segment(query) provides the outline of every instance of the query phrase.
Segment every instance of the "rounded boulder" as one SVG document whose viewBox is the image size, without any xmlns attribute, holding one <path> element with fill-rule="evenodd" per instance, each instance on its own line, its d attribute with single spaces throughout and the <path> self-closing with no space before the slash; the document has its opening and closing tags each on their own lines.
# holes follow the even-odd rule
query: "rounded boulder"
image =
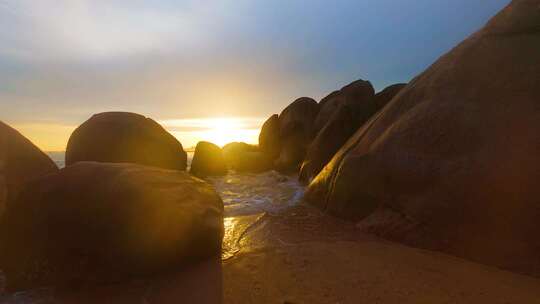
<svg viewBox="0 0 540 304">
<path fill-rule="evenodd" d="M 279 156 L 281 148 L 280 133 L 280 126 L 279 117 L 276 113 L 269 118 L 265 122 L 262 127 L 259 137 L 259 148 L 261 152 L 271 159 L 275 159 Z"/>
<path fill-rule="evenodd" d="M 70 137 L 66 149 L 66 166 L 71 165 L 79 161 L 91 161 L 121 163 L 133 163 L 175 170 L 186 170 L 187 155 L 179 141 L 154 120 L 135 113 L 123 112 L 106 112 L 94 115 L 75 130 Z"/>
<path fill-rule="evenodd" d="M 20 194 L 16 204 L 9 208 L 1 225 L 0 238 L 0 268 L 6 273 L 8 289 L 18 290 L 47 285 L 59 285 L 86 282 L 106 282 L 169 271 L 195 260 L 219 254 L 223 232 L 223 203 L 212 186 L 184 172 L 134 164 L 117 163 L 79 162 L 54 173 L 30 182 Z"/>
<path fill-rule="evenodd" d="M 372 119 L 355 133 L 311 183 L 305 194 L 305 199 L 335 215 L 360 221 L 359 227 L 390 239 L 422 247 L 439 250 L 487 264 L 540 276 L 540 186 L 540 106 L 540 12 L 538 0 L 514 0 L 482 29 L 451 50 L 410 83 Z M 397 216 L 383 217 L 386 211 L 392 211 Z"/>
<path fill-rule="evenodd" d="M 198 177 L 215 176 L 219 176 L 227 174 L 227 167 L 225 159 L 221 148 L 213 143 L 202 141 L 197 143 L 194 154 L 193 159 L 191 164 L 190 173 Z"/>
<path fill-rule="evenodd" d="M 0 218 L 3 213 L 7 205 L 14 201 L 24 184 L 38 177 L 58 171 L 56 164 L 50 158 L 31 142 L 17 131 L 1 121 L 0 124 Z"/>
<path fill-rule="evenodd" d="M 279 158 L 275 160 L 274 164 L 277 170 L 284 172 L 291 172 L 298 171 L 301 163 L 305 155 L 308 146 L 313 138 L 313 128 L 315 119 L 319 111 L 319 105 L 314 99 L 303 97 L 298 99 L 285 108 L 279 116 L 280 128 L 280 134 L 281 148 Z"/>
</svg>

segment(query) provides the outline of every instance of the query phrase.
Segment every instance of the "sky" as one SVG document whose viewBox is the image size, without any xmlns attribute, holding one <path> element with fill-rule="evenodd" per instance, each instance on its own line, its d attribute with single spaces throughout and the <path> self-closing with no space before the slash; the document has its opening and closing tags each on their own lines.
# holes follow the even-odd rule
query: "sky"
<svg viewBox="0 0 540 304">
<path fill-rule="evenodd" d="M 252 140 L 263 119 L 281 110 L 299 96 L 309 96 L 318 99 L 356 79 L 369 79 L 378 91 L 393 83 L 409 81 L 455 45 L 482 26 L 492 16 L 507 4 L 507 0 L 199 0 L 0 0 L 0 119 L 16 128 L 44 150 L 62 150 L 72 130 L 95 113 L 114 110 L 137 112 L 157 120 L 189 146 L 198 140 L 196 132 L 217 131 L 216 122 L 250 131 L 249 135 L 230 129 L 240 139 Z M 201 126 L 201 120 L 211 118 Z"/>
</svg>

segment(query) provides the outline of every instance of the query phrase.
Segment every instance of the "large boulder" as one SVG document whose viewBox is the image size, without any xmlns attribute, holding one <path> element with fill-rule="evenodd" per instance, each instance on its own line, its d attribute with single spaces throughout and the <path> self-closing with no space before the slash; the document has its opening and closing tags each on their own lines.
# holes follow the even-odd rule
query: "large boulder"
<svg viewBox="0 0 540 304">
<path fill-rule="evenodd" d="M 406 83 L 400 83 L 398 84 L 390 85 L 375 95 L 374 99 L 374 103 L 379 110 L 383 108 L 404 88 L 406 87 Z"/>
<path fill-rule="evenodd" d="M 180 142 L 160 125 L 153 120 L 138 114 L 125 112 L 106 112 L 94 115 L 75 130 L 69 139 L 66 151 L 66 166 L 79 161 L 93 161 L 118 163 L 122 162 L 135 163 L 168 169 L 179 170 L 186 170 L 187 156 Z"/>
<path fill-rule="evenodd" d="M 197 143 L 194 154 L 190 169 L 190 173 L 198 177 L 215 176 L 219 176 L 227 174 L 227 166 L 222 151 L 220 147 L 212 143 L 204 141 L 201 141 Z"/>
<path fill-rule="evenodd" d="M 33 179 L 47 174 L 56 172 L 58 169 L 54 162 L 44 153 L 32 143 L 17 131 L 6 124 L 0 121 L 0 217 L 2 216 L 7 204 L 15 200 L 20 190 L 25 183 Z"/>
<path fill-rule="evenodd" d="M 232 142 L 223 146 L 222 150 L 225 160 L 229 168 L 234 168 L 239 159 L 244 152 L 258 152 L 261 150 L 255 145 L 248 144 L 244 142 Z"/>
<path fill-rule="evenodd" d="M 276 113 L 269 118 L 265 122 L 262 127 L 259 136 L 259 147 L 260 151 L 272 159 L 278 158 L 280 153 L 281 148 L 280 135 L 280 126 L 279 117 Z"/>
<path fill-rule="evenodd" d="M 362 221 L 359 227 L 391 239 L 446 252 L 496 266 L 540 275 L 540 186 L 540 67 L 540 0 L 515 0 L 484 27 L 440 59 L 403 89 L 387 106 L 357 132 L 313 181 L 306 192 L 305 199 L 338 216 Z"/>
<path fill-rule="evenodd" d="M 319 103 L 321 110 L 325 105 L 326 103 L 332 100 L 340 94 L 340 90 L 335 90 L 337 91 L 334 91 L 325 97 L 320 100 Z"/>
<path fill-rule="evenodd" d="M 243 142 L 233 142 L 223 146 L 223 153 L 228 167 L 238 172 L 258 173 L 270 170 L 273 166 L 273 159 L 268 154 L 261 152 L 257 146 L 248 144 Z"/>
<path fill-rule="evenodd" d="M 333 92 L 320 101 L 320 111 L 315 120 L 313 130 L 315 136 L 319 133 L 330 120 L 336 111 L 342 106 L 346 105 L 353 106 L 358 105 L 362 106 L 371 101 L 375 94 L 374 88 L 369 81 L 358 80 L 349 84 L 338 91 Z"/>
<path fill-rule="evenodd" d="M 319 111 L 319 105 L 314 99 L 303 97 L 296 100 L 283 110 L 279 116 L 281 148 L 279 157 L 274 163 L 276 169 L 282 172 L 290 172 L 298 170 L 306 152 L 308 146 L 313 138 L 313 125 L 316 117 Z"/>
<path fill-rule="evenodd" d="M 301 181 L 307 182 L 314 178 L 353 134 L 376 113 L 382 109 L 404 86 L 403 84 L 393 85 L 385 89 L 372 97 L 372 88 L 370 82 L 364 82 L 364 94 L 357 93 L 358 98 L 347 98 L 343 99 L 326 124 L 319 132 L 309 147 L 304 161 L 302 165 L 299 177 Z M 359 92 L 362 83 L 357 82 L 354 91 Z M 329 101 L 326 105 L 330 106 L 333 101 Z M 352 96 L 352 94 L 345 94 L 345 96 Z M 343 92 L 347 92 L 346 86 Z"/>
<path fill-rule="evenodd" d="M 107 282 L 176 269 L 186 263 L 220 253 L 223 230 L 223 203 L 211 185 L 184 172 L 125 163 L 78 162 L 59 171 L 33 181 L 26 186 L 15 204 L 8 209 L 0 230 L 0 267 L 6 275 L 9 290 L 17 290 L 44 285 L 62 285 L 66 284 Z"/>
<path fill-rule="evenodd" d="M 370 118 L 374 111 L 373 104 L 369 104 L 364 110 L 360 107 L 352 105 L 343 105 L 337 110 L 317 136 L 309 146 L 304 160 L 302 164 L 299 176 L 299 180 L 303 182 L 308 182 L 313 179 L 332 158 L 335 154 L 358 129 L 364 123 Z"/>
</svg>

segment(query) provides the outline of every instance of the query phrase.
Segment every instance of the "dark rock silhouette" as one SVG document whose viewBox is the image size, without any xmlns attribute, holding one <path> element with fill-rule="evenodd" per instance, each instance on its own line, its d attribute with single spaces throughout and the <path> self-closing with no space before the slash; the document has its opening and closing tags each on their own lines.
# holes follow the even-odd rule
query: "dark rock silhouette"
<svg viewBox="0 0 540 304">
<path fill-rule="evenodd" d="M 269 118 L 265 122 L 262 127 L 259 137 L 259 147 L 260 151 L 268 157 L 273 160 L 279 157 L 280 152 L 281 148 L 280 135 L 280 126 L 279 117 L 276 113 Z"/>
<path fill-rule="evenodd" d="M 313 129 L 314 135 L 315 137 L 329 121 L 335 112 L 343 105 L 353 105 L 357 104 L 362 105 L 367 101 L 372 99 L 375 94 L 374 88 L 369 81 L 359 80 L 351 83 L 339 90 L 334 92 L 322 99 L 320 103 L 321 108 L 316 118 Z"/>
<path fill-rule="evenodd" d="M 344 105 L 338 108 L 324 127 L 310 145 L 300 171 L 299 179 L 303 182 L 308 182 L 319 173 L 322 169 L 332 158 L 335 154 L 358 129 L 363 124 L 371 117 L 375 109 L 372 98 L 366 102 L 367 109 L 363 109 L 356 105 Z"/>
<path fill-rule="evenodd" d="M 212 143 L 204 141 L 201 141 L 197 143 L 194 154 L 193 159 L 191 164 L 190 173 L 198 177 L 215 176 L 225 175 L 227 172 L 227 166 L 222 151 L 220 147 Z"/>
<path fill-rule="evenodd" d="M 273 160 L 266 155 L 260 152 L 252 152 L 246 151 L 241 154 L 241 156 L 234 167 L 235 171 L 241 172 L 258 173 L 270 170 L 273 168 Z"/>
<path fill-rule="evenodd" d="M 540 0 L 515 0 L 484 27 L 441 58 L 404 88 L 387 106 L 357 132 L 313 181 L 306 192 L 305 199 L 338 216 L 362 221 L 360 225 L 362 229 L 397 241 L 438 250 L 508 269 L 529 273 L 540 274 L 540 186 L 540 106 Z"/>
<path fill-rule="evenodd" d="M 78 161 L 88 161 L 111 162 L 117 163 L 122 162 L 135 163 L 168 169 L 185 170 L 187 162 L 187 155 L 179 141 L 153 120 L 138 114 L 125 112 L 107 112 L 94 115 L 75 130 L 69 139 L 66 151 L 66 165 L 70 165 Z"/>
<path fill-rule="evenodd" d="M 78 162 L 59 171 L 33 181 L 24 188 L 13 208 L 8 209 L 0 230 L 0 268 L 6 273 L 9 290 L 19 290 L 45 285 L 59 285 L 81 283 L 109 282 L 140 275 L 148 275 L 164 271 L 172 271 L 191 261 L 214 255 L 219 255 L 223 233 L 223 203 L 212 186 L 183 172 L 133 164 L 117 163 Z"/>
<path fill-rule="evenodd" d="M 56 172 L 58 169 L 54 162 L 44 153 L 26 138 L 17 131 L 6 124 L 0 121 L 0 218 L 4 212 L 7 205 L 16 199 L 18 193 L 25 183 L 37 177 L 51 173 Z"/>
<path fill-rule="evenodd" d="M 319 104 L 322 109 L 326 104 L 329 101 L 333 99 L 338 95 L 340 94 L 340 90 L 335 90 L 337 91 L 334 91 L 325 97 L 320 100 Z"/>
<path fill-rule="evenodd" d="M 222 150 L 225 160 L 227 164 L 230 168 L 234 168 L 239 160 L 243 152 L 259 152 L 259 147 L 242 142 L 232 142 L 223 146 Z"/>
<path fill-rule="evenodd" d="M 230 168 L 238 172 L 258 173 L 271 170 L 273 166 L 273 160 L 266 154 L 259 151 L 259 147 L 242 142 L 235 142 L 227 144 L 223 148 L 223 153 L 229 168 Z"/>
<path fill-rule="evenodd" d="M 374 100 L 375 105 L 378 110 L 382 109 L 387 104 L 404 88 L 406 87 L 406 84 L 402 83 L 398 84 L 390 85 L 375 95 Z"/>
<path fill-rule="evenodd" d="M 404 86 L 403 84 L 394 85 L 387 88 L 373 96 L 373 89 L 370 83 L 365 81 L 357 81 L 352 84 L 347 86 L 331 100 L 326 102 L 326 109 L 331 109 L 333 114 L 322 129 L 318 133 L 316 137 L 310 145 L 308 149 L 306 157 L 302 165 L 300 175 L 300 180 L 304 182 L 309 181 L 319 173 L 322 169 L 353 134 L 376 113 L 384 107 Z M 318 119 L 325 121 L 321 117 L 325 115 L 318 114 Z"/>
<path fill-rule="evenodd" d="M 313 125 L 316 117 L 319 111 L 319 105 L 312 98 L 303 97 L 298 99 L 285 108 L 279 116 L 281 149 L 279 158 L 274 163 L 276 169 L 282 172 L 292 172 L 297 171 L 306 153 L 307 147 L 313 138 Z"/>
</svg>

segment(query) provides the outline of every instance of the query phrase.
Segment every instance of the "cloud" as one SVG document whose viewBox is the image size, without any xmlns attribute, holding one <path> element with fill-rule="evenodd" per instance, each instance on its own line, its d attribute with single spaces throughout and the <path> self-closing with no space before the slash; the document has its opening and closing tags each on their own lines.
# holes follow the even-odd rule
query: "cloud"
<svg viewBox="0 0 540 304">
<path fill-rule="evenodd" d="M 488 17 L 505 4 L 506 0 L 481 1 L 411 0 L 337 0 L 330 3 L 324 0 L 183 0 L 0 0 L 0 119 L 21 123 L 42 122 L 80 123 L 96 112 L 118 110 L 138 112 L 157 119 L 172 119 L 211 116 L 266 116 L 280 111 L 295 98 L 308 95 L 317 99 L 357 78 L 369 78 L 378 89 L 395 82 L 407 81 L 423 69 L 438 56 L 481 25 Z"/>
<path fill-rule="evenodd" d="M 199 29 L 197 16 L 193 14 L 193 5 L 184 5 L 181 9 L 167 10 L 134 1 L 70 0 L 47 1 L 43 0 L 5 0 L 0 2 L 0 36 L 8 40 L 0 46 L 0 54 L 26 61 L 40 61 L 93 60 L 159 51 L 165 51 L 173 43 L 180 47 L 189 48 L 198 42 L 203 36 Z"/>
</svg>

